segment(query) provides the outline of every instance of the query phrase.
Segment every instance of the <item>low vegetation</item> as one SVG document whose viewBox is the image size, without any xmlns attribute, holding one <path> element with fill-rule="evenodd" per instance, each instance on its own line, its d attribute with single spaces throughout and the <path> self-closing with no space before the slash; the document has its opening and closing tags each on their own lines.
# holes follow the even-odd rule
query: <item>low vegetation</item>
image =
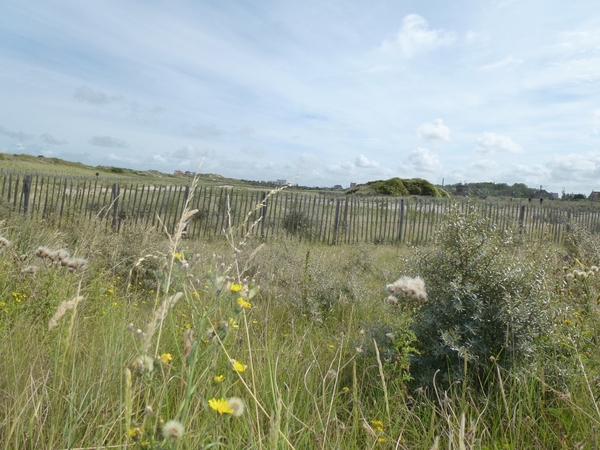
<svg viewBox="0 0 600 450">
<path fill-rule="evenodd" d="M 122 448 L 140 449 L 277 448 L 501 449 L 596 448 L 600 421 L 600 369 L 598 308 L 600 247 L 596 236 L 573 225 L 564 246 L 559 247 L 542 238 L 530 243 L 508 230 L 500 231 L 471 208 L 452 210 L 433 244 L 417 248 L 377 245 L 336 246 L 308 245 L 291 239 L 272 242 L 240 238 L 230 229 L 223 240 L 188 240 L 183 232 L 194 211 L 185 210 L 174 233 L 126 229 L 114 234 L 90 222 L 84 227 L 70 220 L 59 229 L 14 214 L 0 224 L 0 328 L 4 335 L 0 349 L 0 447 L 25 449 Z"/>
<path fill-rule="evenodd" d="M 449 197 L 450 195 L 445 190 L 438 188 L 426 180 L 418 178 L 416 179 L 403 179 L 397 177 L 386 180 L 380 180 L 371 182 L 345 190 L 346 194 L 367 195 L 385 195 L 397 197 L 398 196 L 407 196 L 412 195 L 436 197 Z"/>
</svg>

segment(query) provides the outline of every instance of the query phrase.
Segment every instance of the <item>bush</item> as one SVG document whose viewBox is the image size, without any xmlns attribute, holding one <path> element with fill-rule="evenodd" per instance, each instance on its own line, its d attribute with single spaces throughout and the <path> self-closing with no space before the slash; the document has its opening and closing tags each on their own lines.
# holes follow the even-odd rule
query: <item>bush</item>
<svg viewBox="0 0 600 450">
<path fill-rule="evenodd" d="M 283 222 L 283 228 L 290 234 L 295 236 L 298 235 L 306 235 L 307 237 L 310 235 L 312 227 L 312 223 L 307 213 L 299 209 L 295 209 L 290 212 L 284 217 Z"/>
<path fill-rule="evenodd" d="M 374 189 L 376 193 L 384 195 L 400 196 L 404 196 L 409 195 L 409 192 L 405 186 L 400 178 L 395 177 L 387 180 L 378 182 L 374 185 Z"/>
<path fill-rule="evenodd" d="M 432 250 L 417 250 L 415 265 L 418 273 L 425 281 L 429 299 L 418 310 L 412 327 L 419 341 L 421 354 L 415 357 L 413 371 L 420 384 L 430 383 L 436 371 L 440 370 L 444 381 L 460 380 L 466 376 L 472 380 L 483 384 L 494 364 L 509 368 L 519 361 L 533 354 L 537 339 L 552 321 L 550 310 L 544 300 L 546 275 L 544 254 L 536 254 L 521 242 L 517 242 L 511 232 L 501 232 L 470 206 L 463 214 L 456 208 L 449 214 Z"/>
</svg>

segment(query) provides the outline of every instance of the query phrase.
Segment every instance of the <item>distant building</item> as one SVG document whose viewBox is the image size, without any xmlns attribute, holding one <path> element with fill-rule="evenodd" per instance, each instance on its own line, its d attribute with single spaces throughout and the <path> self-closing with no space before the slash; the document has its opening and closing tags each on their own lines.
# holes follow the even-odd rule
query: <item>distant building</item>
<svg viewBox="0 0 600 450">
<path fill-rule="evenodd" d="M 543 190 L 538 190 L 533 196 L 533 198 L 540 199 L 540 198 L 547 199 L 556 199 L 560 198 L 558 193 L 554 193 L 548 192 L 542 189 Z"/>
<path fill-rule="evenodd" d="M 286 184 L 287 182 L 287 180 L 283 179 L 277 179 L 275 183 L 276 185 L 281 186 Z"/>
<path fill-rule="evenodd" d="M 592 191 L 588 198 L 589 200 L 594 201 L 600 200 L 600 191 Z"/>
<path fill-rule="evenodd" d="M 180 170 L 175 170 L 174 173 L 174 175 L 183 175 L 183 172 Z"/>
<path fill-rule="evenodd" d="M 196 174 L 195 172 L 187 171 L 185 171 L 185 175 L 188 176 L 195 176 Z"/>
<path fill-rule="evenodd" d="M 351 182 L 350 184 L 350 188 L 353 188 L 357 186 L 357 183 L 355 182 Z"/>
</svg>

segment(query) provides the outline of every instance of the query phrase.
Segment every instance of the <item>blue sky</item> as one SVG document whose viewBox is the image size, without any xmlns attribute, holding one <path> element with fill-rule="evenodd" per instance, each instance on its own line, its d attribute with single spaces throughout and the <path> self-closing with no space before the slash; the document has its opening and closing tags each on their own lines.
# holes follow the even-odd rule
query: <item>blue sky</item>
<svg viewBox="0 0 600 450">
<path fill-rule="evenodd" d="M 421 177 L 437 184 L 475 181 L 521 182 L 556 192 L 584 192 L 600 189 L 600 2 L 588 0 L 424 0 L 362 1 L 347 0 L 259 1 L 158 1 L 4 0 L 0 4 L 0 151 L 59 157 L 91 164 L 146 169 L 196 171 L 204 153 L 209 152 L 200 171 L 238 178 L 258 180 L 292 179 L 301 185 L 330 186 L 399 176 L 404 178 Z"/>
</svg>

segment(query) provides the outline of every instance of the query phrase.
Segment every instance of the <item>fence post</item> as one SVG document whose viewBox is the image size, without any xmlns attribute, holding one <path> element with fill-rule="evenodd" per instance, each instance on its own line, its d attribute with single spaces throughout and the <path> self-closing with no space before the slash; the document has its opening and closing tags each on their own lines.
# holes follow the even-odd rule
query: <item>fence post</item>
<svg viewBox="0 0 600 450">
<path fill-rule="evenodd" d="M 334 229 L 333 244 L 337 244 L 339 227 L 339 221 L 340 203 L 340 199 L 336 199 L 336 208 L 334 222 Z"/>
<path fill-rule="evenodd" d="M 398 238 L 399 242 L 402 242 L 403 223 L 404 209 L 404 200 L 403 197 L 400 201 L 400 205 L 399 224 L 399 229 Z"/>
<path fill-rule="evenodd" d="M 266 192 L 262 192 L 261 199 L 261 205 L 262 205 L 260 214 L 261 228 L 261 238 L 265 238 L 265 225 L 267 210 L 267 199 Z"/>
<path fill-rule="evenodd" d="M 119 192 L 120 188 L 118 183 L 113 183 L 111 197 L 113 205 L 113 214 L 112 227 L 118 231 L 118 212 L 119 196 Z"/>
<path fill-rule="evenodd" d="M 29 205 L 30 194 L 32 181 L 32 175 L 29 174 L 24 176 L 23 183 L 23 190 L 24 212 L 25 216 L 28 213 Z"/>
<path fill-rule="evenodd" d="M 12 171 L 9 175 L 8 186 L 8 192 L 7 201 L 9 204 L 11 200 L 12 184 Z"/>
<path fill-rule="evenodd" d="M 521 234 L 523 233 L 524 225 L 524 221 L 526 205 L 522 205 L 520 210 L 519 219 L 519 233 Z"/>
</svg>

